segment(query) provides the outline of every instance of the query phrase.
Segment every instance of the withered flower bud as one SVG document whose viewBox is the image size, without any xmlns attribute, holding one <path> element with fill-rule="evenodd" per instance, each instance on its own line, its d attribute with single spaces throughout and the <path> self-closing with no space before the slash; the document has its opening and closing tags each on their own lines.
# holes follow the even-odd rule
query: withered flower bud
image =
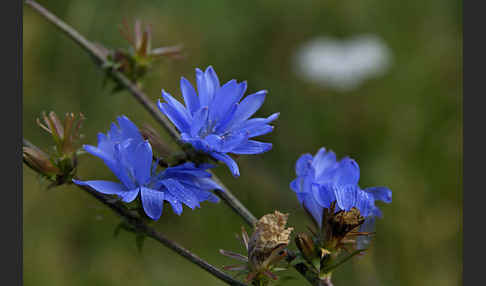
<svg viewBox="0 0 486 286">
<path fill-rule="evenodd" d="M 60 169 L 53 164 L 52 163 L 49 157 L 46 153 L 34 146 L 26 147 L 25 145 L 22 150 L 23 150 L 23 159 L 25 163 L 29 165 L 29 166 L 43 175 L 48 177 L 57 175 L 61 174 Z"/>
</svg>

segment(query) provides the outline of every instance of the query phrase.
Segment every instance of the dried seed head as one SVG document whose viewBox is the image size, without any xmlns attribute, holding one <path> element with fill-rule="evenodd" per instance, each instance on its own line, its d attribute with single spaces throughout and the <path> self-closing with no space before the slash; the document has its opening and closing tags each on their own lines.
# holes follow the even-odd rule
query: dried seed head
<svg viewBox="0 0 486 286">
<path fill-rule="evenodd" d="M 276 247 L 283 244 L 286 245 L 290 242 L 290 235 L 293 229 L 294 228 L 285 228 L 288 218 L 288 214 L 283 214 L 277 211 L 272 214 L 268 214 L 264 216 L 257 221 L 255 226 L 255 230 L 251 238 L 250 245 L 253 242 L 254 249 L 260 251 L 264 252 L 272 250 Z"/>
<path fill-rule="evenodd" d="M 285 228 L 287 222 L 288 214 L 283 214 L 277 211 L 273 213 L 265 215 L 256 222 L 254 232 L 250 238 L 243 227 L 241 240 L 248 252 L 248 257 L 228 251 L 220 250 L 220 253 L 226 256 L 246 262 L 244 265 L 232 265 L 225 268 L 229 270 L 242 270 L 246 275 L 246 281 L 256 285 L 265 285 L 270 280 L 274 280 L 278 279 L 277 275 L 272 272 L 277 266 L 279 262 L 283 261 L 288 254 L 286 248 L 290 240 L 290 234 L 294 228 Z M 285 269 L 280 266 L 280 270 Z"/>
</svg>

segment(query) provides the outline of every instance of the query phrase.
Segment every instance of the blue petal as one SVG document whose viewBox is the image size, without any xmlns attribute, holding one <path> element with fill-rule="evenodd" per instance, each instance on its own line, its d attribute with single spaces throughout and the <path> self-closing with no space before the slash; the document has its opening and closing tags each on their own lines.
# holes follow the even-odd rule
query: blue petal
<svg viewBox="0 0 486 286">
<path fill-rule="evenodd" d="M 295 169 L 298 176 L 302 176 L 307 174 L 310 168 L 312 163 L 312 159 L 313 159 L 311 154 L 305 153 L 307 154 L 304 154 L 297 160 Z"/>
<path fill-rule="evenodd" d="M 214 134 L 211 134 L 204 139 L 207 144 L 209 145 L 211 150 L 214 150 L 221 151 L 224 142 L 222 138 L 222 137 L 219 136 Z"/>
<path fill-rule="evenodd" d="M 255 118 L 249 119 L 245 121 L 238 125 L 233 125 L 230 130 L 234 132 L 238 131 L 247 133 L 249 138 L 258 136 L 266 134 L 273 131 L 273 126 L 267 125 L 278 118 L 280 113 L 276 113 L 266 118 Z"/>
<path fill-rule="evenodd" d="M 334 193 L 336 198 L 337 204 L 341 210 L 349 211 L 351 208 L 356 206 L 356 202 L 358 190 L 358 187 L 354 185 L 334 185 Z"/>
<path fill-rule="evenodd" d="M 200 191 L 196 193 L 197 196 L 200 202 L 207 201 L 214 203 L 218 203 L 220 202 L 220 198 L 214 194 L 208 191 L 204 191 L 200 190 Z"/>
<path fill-rule="evenodd" d="M 79 185 L 86 186 L 88 186 L 97 191 L 101 193 L 109 195 L 113 195 L 117 194 L 121 192 L 126 192 L 127 190 L 122 184 L 114 182 L 108 181 L 99 180 L 89 181 L 82 181 L 74 179 L 73 178 L 73 182 Z"/>
<path fill-rule="evenodd" d="M 248 140 L 247 142 L 234 148 L 231 152 L 235 154 L 258 154 L 266 152 L 272 149 L 272 143 L 265 143 L 252 140 Z"/>
<path fill-rule="evenodd" d="M 160 99 L 157 104 L 160 110 L 163 114 L 169 118 L 169 119 L 181 133 L 186 132 L 184 133 L 188 133 L 190 132 L 190 128 L 189 123 L 185 120 L 185 115 L 180 113 L 175 109 L 171 106 L 166 103 L 162 103 L 161 104 Z"/>
<path fill-rule="evenodd" d="M 189 81 L 183 77 L 181 77 L 180 84 L 181 92 L 184 99 L 184 101 L 192 116 L 200 107 L 199 100 L 196 93 L 195 89 Z"/>
<path fill-rule="evenodd" d="M 123 115 L 118 117 L 117 118 L 117 119 L 123 139 L 128 139 L 130 138 L 138 141 L 142 141 L 143 139 L 142 135 L 141 135 L 137 126 L 125 116 Z"/>
<path fill-rule="evenodd" d="M 263 90 L 247 96 L 246 98 L 242 100 L 237 110 L 236 110 L 232 124 L 236 125 L 246 120 L 252 116 L 261 106 L 264 102 L 267 91 Z"/>
<path fill-rule="evenodd" d="M 191 127 L 190 128 L 190 133 L 192 137 L 198 137 L 201 130 L 201 129 L 205 129 L 207 124 L 209 111 L 207 106 L 205 106 L 201 108 L 194 114 Z"/>
<path fill-rule="evenodd" d="M 145 212 L 150 218 L 154 220 L 158 220 L 162 214 L 164 197 L 165 197 L 164 192 L 159 191 L 143 187 L 141 189 L 141 196 L 143 208 Z"/>
<path fill-rule="evenodd" d="M 118 142 L 128 138 L 123 137 L 122 133 L 120 129 L 116 124 L 112 122 L 110 125 L 110 129 L 108 132 L 108 136 L 115 144 L 118 140 Z"/>
<path fill-rule="evenodd" d="M 112 171 L 123 184 L 129 189 L 134 189 L 136 186 L 134 179 L 134 167 L 133 163 L 134 159 L 129 158 L 134 156 L 135 144 L 130 144 L 131 140 L 127 140 L 123 142 L 114 146 L 115 167 Z"/>
<path fill-rule="evenodd" d="M 169 105 L 181 115 L 184 120 L 188 123 L 190 122 L 192 117 L 190 113 L 185 107 L 183 104 L 182 104 L 168 93 L 164 90 L 162 88 L 162 96 L 165 101 Z"/>
<path fill-rule="evenodd" d="M 230 127 L 234 117 L 239 105 L 239 103 L 234 103 L 230 108 L 228 112 L 219 120 L 215 127 L 215 132 L 218 133 L 222 133 L 226 132 L 229 127 Z"/>
<path fill-rule="evenodd" d="M 319 204 L 320 205 L 325 208 L 330 208 L 332 202 L 336 201 L 336 197 L 334 193 L 334 189 L 332 185 L 327 184 L 325 185 L 313 185 L 312 189 L 314 198 Z"/>
<path fill-rule="evenodd" d="M 373 196 L 374 200 L 380 200 L 386 203 L 391 203 L 392 199 L 392 194 L 391 190 L 385 187 L 370 187 L 363 190 L 369 193 Z"/>
<path fill-rule="evenodd" d="M 248 137 L 250 138 L 267 134 L 272 132 L 274 128 L 273 126 L 269 125 L 254 125 L 243 130 L 248 133 Z"/>
<path fill-rule="evenodd" d="M 301 192 L 300 187 L 302 183 L 303 178 L 301 177 L 299 177 L 295 179 L 290 183 L 290 188 L 295 192 Z"/>
<path fill-rule="evenodd" d="M 148 141 L 144 141 L 137 145 L 135 152 L 136 156 L 136 160 L 134 163 L 135 172 L 135 176 L 137 180 L 140 185 L 146 184 L 150 180 L 151 174 L 151 170 L 153 154 L 152 151 L 151 146 Z"/>
<path fill-rule="evenodd" d="M 360 174 L 360 170 L 358 165 L 355 160 L 354 160 L 350 158 L 343 158 L 339 163 L 339 165 L 334 176 L 334 181 L 336 184 L 340 184 L 344 185 L 346 184 L 357 185 L 359 180 Z"/>
<path fill-rule="evenodd" d="M 315 221 L 319 226 L 320 227 L 322 226 L 322 222 L 323 208 L 314 200 L 312 195 L 306 195 L 303 199 L 303 204 L 306 210 L 311 214 Z"/>
<path fill-rule="evenodd" d="M 198 178 L 195 182 L 201 189 L 205 191 L 216 190 L 224 191 L 223 187 L 218 184 L 211 179 L 209 178 Z"/>
<path fill-rule="evenodd" d="M 215 91 L 219 88 L 220 84 L 219 85 L 219 80 L 213 68 L 209 66 L 204 73 L 200 69 L 196 69 L 196 75 L 197 89 L 199 94 L 200 106 L 209 106 L 213 99 Z"/>
<path fill-rule="evenodd" d="M 231 80 L 218 89 L 215 95 L 214 99 L 211 103 L 210 108 L 210 119 L 215 122 L 223 118 L 230 110 L 234 103 L 239 102 L 234 100 L 240 96 L 240 91 L 236 80 Z"/>
<path fill-rule="evenodd" d="M 240 175 L 238 166 L 236 163 L 229 155 L 215 152 L 212 152 L 210 155 L 217 160 L 221 161 L 225 164 L 227 165 L 234 177 L 239 177 L 239 175 Z"/>
<path fill-rule="evenodd" d="M 105 161 L 113 161 L 114 159 L 114 150 L 107 150 L 106 145 L 103 149 L 90 145 L 83 145 L 83 149 L 87 152 L 94 156 L 98 157 Z M 113 143 L 112 146 L 110 147 L 113 147 Z"/>
<path fill-rule="evenodd" d="M 124 185 L 128 189 L 132 189 L 136 187 L 131 180 L 127 177 L 126 172 L 122 167 L 117 159 L 115 159 L 119 157 L 119 152 L 115 150 L 117 150 L 119 144 L 116 144 L 112 154 L 109 154 L 100 149 L 90 145 L 83 145 L 84 149 L 89 153 L 102 159 L 107 166 Z"/>
<path fill-rule="evenodd" d="M 133 201 L 137 196 L 140 191 L 140 188 L 135 188 L 135 189 L 125 192 L 117 194 L 121 197 L 121 198 L 123 202 L 129 203 Z"/>
<path fill-rule="evenodd" d="M 98 144 L 97 148 L 106 155 L 104 155 L 104 156 L 113 158 L 113 154 L 114 148 L 113 150 L 114 143 L 113 141 L 109 139 L 106 135 L 102 133 L 98 133 Z M 83 148 L 86 146 L 91 146 L 89 145 L 84 145 Z M 97 147 L 92 146 L 92 148 L 96 148 Z M 93 151 L 96 152 L 98 151 Z M 97 156 L 99 155 L 94 155 Z"/>
<path fill-rule="evenodd" d="M 314 180 L 312 174 L 309 174 L 303 177 L 303 179 L 302 187 L 301 191 L 307 194 L 312 195 L 313 193 L 313 188 Z"/>
<path fill-rule="evenodd" d="M 176 166 L 172 167 L 168 167 L 163 173 L 167 176 L 174 177 L 176 178 L 181 175 L 189 175 L 195 177 L 211 177 L 211 174 L 201 168 L 195 168 L 194 163 L 190 162 L 188 162 L 181 165 Z"/>
<path fill-rule="evenodd" d="M 130 178 L 134 179 L 138 185 L 142 185 L 146 184 L 149 180 L 151 176 L 152 158 L 152 150 L 150 144 L 146 141 L 136 141 L 132 139 L 128 139 L 119 144 L 115 147 L 116 151 L 115 154 L 118 154 L 120 159 L 122 170 L 130 173 Z"/>
<path fill-rule="evenodd" d="M 205 76 L 203 71 L 202 71 L 198 68 L 196 68 L 196 82 L 197 90 L 199 97 L 200 106 L 209 106 L 209 102 L 210 102 L 207 94 L 207 90 L 205 80 Z"/>
<path fill-rule="evenodd" d="M 191 116 L 191 115 L 185 107 L 184 105 L 183 105 L 177 100 L 164 90 L 162 88 L 162 96 L 166 102 L 168 104 L 174 108 L 177 112 L 183 116 L 186 122 L 190 122 Z"/>
<path fill-rule="evenodd" d="M 279 118 L 280 113 L 278 112 L 276 113 L 275 113 L 266 118 L 263 119 L 267 122 L 264 123 L 269 123 L 274 121 L 275 120 Z M 259 118 L 254 118 L 257 119 Z"/>
<path fill-rule="evenodd" d="M 360 214 L 364 217 L 368 217 L 370 214 L 374 205 L 374 200 L 371 194 L 369 194 L 366 192 L 362 190 L 358 190 L 356 207 L 360 212 Z"/>
<path fill-rule="evenodd" d="M 119 183 L 108 181 L 97 180 L 91 181 L 81 181 L 73 179 L 73 182 L 79 185 L 88 186 L 93 189 L 101 193 L 109 195 L 117 195 L 122 198 L 123 202 L 130 202 L 134 200 L 138 194 L 139 190 L 138 188 L 133 190 L 128 190 L 126 187 Z"/>
<path fill-rule="evenodd" d="M 248 138 L 246 134 L 235 134 L 233 135 L 224 137 L 223 142 L 223 144 L 220 150 L 220 151 L 224 153 L 228 152 L 232 152 L 232 150 L 242 145 L 247 144 L 244 142 L 248 142 Z"/>
<path fill-rule="evenodd" d="M 199 201 L 198 201 L 196 196 L 190 191 L 186 189 L 177 181 L 173 179 L 168 179 L 163 181 L 163 183 L 166 187 L 168 192 L 178 200 L 183 203 L 185 204 L 192 209 L 196 208 L 194 207 L 199 207 Z"/>
<path fill-rule="evenodd" d="M 198 202 L 209 201 L 214 203 L 219 202 L 219 198 L 215 195 L 209 191 L 205 190 L 202 189 L 198 183 L 194 180 L 193 182 L 189 181 L 179 181 L 180 184 L 195 197 Z"/>
<path fill-rule="evenodd" d="M 336 157 L 333 151 L 326 152 L 326 148 L 320 148 L 316 155 L 314 156 L 312 164 L 315 170 L 316 174 L 317 178 L 318 177 L 326 170 L 332 167 L 336 162 Z"/>
<path fill-rule="evenodd" d="M 214 95 L 219 87 L 220 87 L 220 83 L 217 75 L 212 66 L 208 66 L 206 69 L 205 73 L 206 81 L 206 87 L 209 95 L 211 95 L 211 99 L 214 98 Z"/>
<path fill-rule="evenodd" d="M 169 193 L 165 193 L 165 197 L 164 199 L 170 203 L 173 209 L 173 210 L 177 215 L 181 215 L 183 210 L 182 204 L 177 198 L 173 196 Z"/>
</svg>

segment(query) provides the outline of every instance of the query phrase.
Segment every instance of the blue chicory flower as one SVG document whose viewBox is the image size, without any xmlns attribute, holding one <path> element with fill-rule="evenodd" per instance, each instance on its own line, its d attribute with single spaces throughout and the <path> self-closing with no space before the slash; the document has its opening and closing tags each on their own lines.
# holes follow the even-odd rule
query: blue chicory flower
<svg viewBox="0 0 486 286">
<path fill-rule="evenodd" d="M 133 202 L 140 192 L 143 207 L 146 214 L 152 219 L 157 220 L 161 217 L 164 199 L 170 203 L 175 213 L 179 215 L 182 213 L 182 203 L 193 209 L 199 207 L 199 203 L 205 201 L 218 202 L 219 198 L 209 191 L 222 188 L 210 179 L 211 175 L 205 170 L 212 166 L 206 165 L 197 166 L 190 162 L 177 166 L 168 168 L 161 172 L 156 171 L 157 163 L 152 161 L 152 151 L 150 143 L 144 140 L 137 127 L 125 115 L 117 118 L 118 126 L 113 123 L 107 134 L 98 133 L 98 146 L 84 145 L 84 149 L 91 154 L 102 159 L 120 181 L 121 183 L 101 180 L 89 181 L 72 180 L 79 185 L 89 186 L 100 193 L 119 196 L 123 202 Z"/>
<path fill-rule="evenodd" d="M 320 148 L 314 157 L 310 154 L 305 154 L 300 157 L 296 164 L 296 168 L 297 178 L 290 183 L 290 187 L 296 194 L 299 201 L 312 216 L 321 228 L 324 208 L 330 208 L 331 203 L 335 202 L 335 212 L 342 210 L 347 211 L 354 207 L 357 208 L 362 216 L 371 221 L 374 216 L 381 217 L 381 212 L 375 204 L 375 200 L 380 200 L 386 203 L 390 203 L 392 199 L 392 191 L 385 187 L 372 187 L 361 189 L 358 184 L 360 173 L 359 167 L 355 160 L 348 157 L 343 158 L 341 161 L 337 161 L 335 153 L 324 148 Z"/>
<path fill-rule="evenodd" d="M 263 104 L 267 91 L 262 90 L 248 96 L 241 101 L 247 88 L 246 81 L 239 83 L 234 79 L 221 86 L 218 78 L 213 68 L 209 66 L 204 72 L 196 68 L 196 80 L 198 93 L 187 79 L 181 78 L 180 84 L 185 106 L 162 89 L 162 96 L 165 102 L 158 102 L 158 107 L 171 121 L 179 131 L 184 142 L 189 143 L 197 150 L 205 153 L 227 165 L 234 176 L 239 176 L 239 169 L 237 163 L 227 154 L 258 154 L 271 150 L 273 144 L 250 140 L 250 138 L 270 133 L 274 127 L 268 124 L 278 118 L 279 113 L 273 114 L 267 118 L 250 118 Z"/>
</svg>

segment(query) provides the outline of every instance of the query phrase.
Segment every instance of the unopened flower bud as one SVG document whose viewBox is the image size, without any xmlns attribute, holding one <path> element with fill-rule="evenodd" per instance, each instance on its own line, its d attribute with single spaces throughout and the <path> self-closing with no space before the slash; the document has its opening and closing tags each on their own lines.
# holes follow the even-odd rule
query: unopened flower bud
<svg viewBox="0 0 486 286">
<path fill-rule="evenodd" d="M 313 240 L 311 236 L 306 233 L 299 233 L 295 239 L 295 242 L 298 248 L 303 255 L 306 260 L 311 261 L 316 255 L 316 248 Z"/>
</svg>

